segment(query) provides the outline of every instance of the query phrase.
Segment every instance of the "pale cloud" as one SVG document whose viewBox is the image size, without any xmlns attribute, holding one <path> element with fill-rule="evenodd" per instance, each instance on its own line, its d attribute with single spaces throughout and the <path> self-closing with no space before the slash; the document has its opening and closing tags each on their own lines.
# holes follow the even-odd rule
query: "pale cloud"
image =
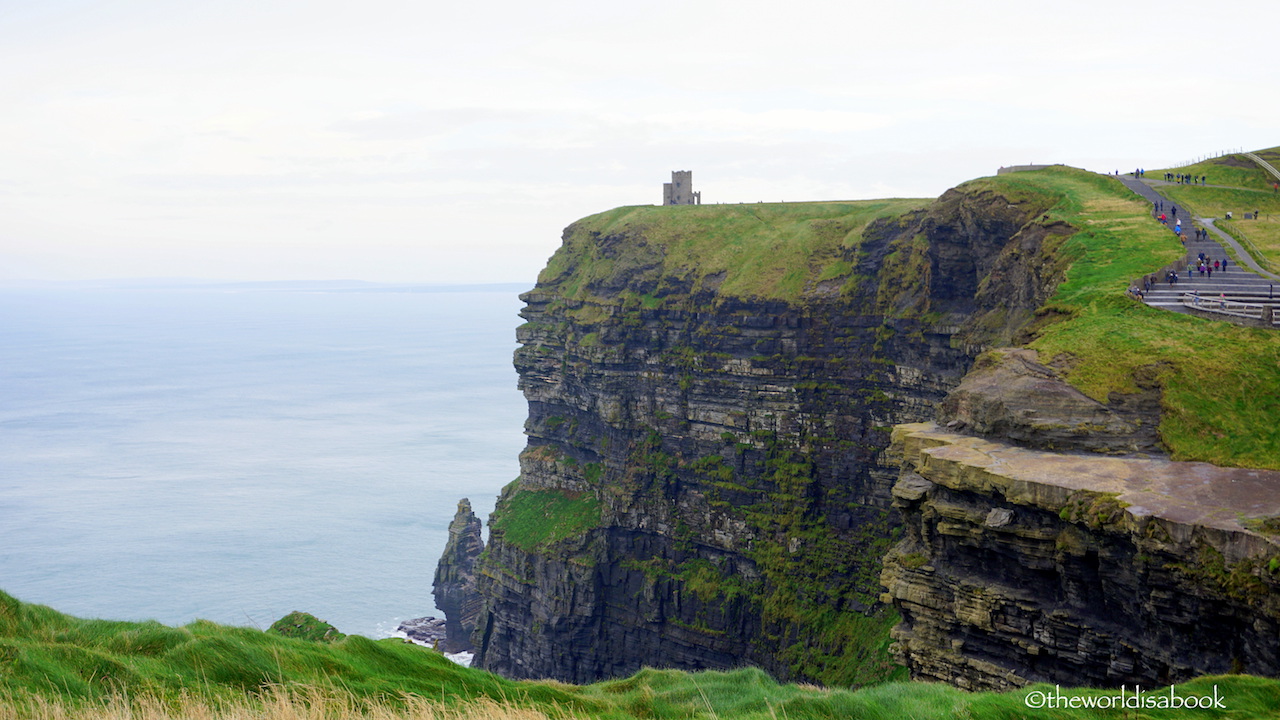
<svg viewBox="0 0 1280 720">
<path fill-rule="evenodd" d="M 1082 0 L 1067 6 L 997 0 L 978 5 L 927 0 L 858 4 L 654 0 L 641 6 L 559 0 L 538 3 L 426 4 L 397 0 L 227 0 L 217 3 L 172 3 L 155 0 L 52 0 L 0 5 L 0 278 L 165 275 L 236 279 L 347 278 L 404 281 L 531 280 L 558 243 L 563 225 L 619 204 L 656 203 L 671 169 L 690 169 L 707 202 L 930 196 L 1007 163 L 1059 161 L 1103 171 L 1180 160 L 1219 148 L 1276 146 L 1270 35 L 1280 11 L 1241 0 L 1214 3 Z M 1207 32 L 1186 45 L 1177 27 L 1217 28 L 1225 17 L 1242 18 L 1228 36 Z"/>
</svg>

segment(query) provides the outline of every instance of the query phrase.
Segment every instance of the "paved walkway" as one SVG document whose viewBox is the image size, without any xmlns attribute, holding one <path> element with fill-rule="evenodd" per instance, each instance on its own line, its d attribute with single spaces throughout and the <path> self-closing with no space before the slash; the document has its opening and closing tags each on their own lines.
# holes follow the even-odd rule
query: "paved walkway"
<svg viewBox="0 0 1280 720">
<path fill-rule="evenodd" d="M 1153 204 L 1153 218 L 1162 213 L 1167 216 L 1171 233 L 1175 217 L 1183 220 L 1183 229 L 1188 238 L 1186 246 L 1190 256 L 1197 259 L 1202 252 L 1209 260 L 1209 266 L 1215 260 L 1228 262 L 1227 268 L 1203 276 L 1196 272 L 1179 272 L 1179 282 L 1171 287 L 1162 276 L 1146 294 L 1145 302 L 1149 305 L 1177 312 L 1192 312 L 1182 304 L 1181 293 L 1195 291 L 1203 298 L 1233 298 L 1250 302 L 1275 303 L 1280 304 L 1280 277 L 1261 268 L 1247 252 L 1232 237 L 1215 226 L 1213 218 L 1192 217 L 1189 212 L 1181 208 L 1174 214 L 1175 204 L 1157 193 L 1149 183 L 1135 178 L 1130 175 L 1117 178 L 1127 187 Z M 1208 232 L 1206 239 L 1194 241 L 1196 225 L 1206 228 Z M 1242 267 L 1234 260 L 1230 260 L 1224 245 L 1229 246 L 1246 267 Z M 1160 212 L 1155 209 L 1158 203 L 1164 207 Z M 1152 183 L 1168 184 L 1157 180 Z"/>
</svg>

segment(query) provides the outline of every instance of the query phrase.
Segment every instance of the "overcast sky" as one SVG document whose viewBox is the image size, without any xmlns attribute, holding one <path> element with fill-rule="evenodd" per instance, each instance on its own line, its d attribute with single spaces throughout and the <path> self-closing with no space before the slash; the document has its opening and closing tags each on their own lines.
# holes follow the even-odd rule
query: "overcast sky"
<svg viewBox="0 0 1280 720">
<path fill-rule="evenodd" d="M 1280 146 L 1280 62 L 1273 56 L 1280 4 L 1257 2 L 958 0 L 707 2 L 509 1 L 157 0 L 0 0 L 0 280 L 164 277 L 239 280 L 346 279 L 391 282 L 531 282 L 572 220 L 620 205 L 657 204 L 672 170 L 689 169 L 705 203 L 935 196 L 952 186 L 1009 164 L 1061 162 L 1102 172 L 1168 165 L 1218 150 Z"/>
</svg>

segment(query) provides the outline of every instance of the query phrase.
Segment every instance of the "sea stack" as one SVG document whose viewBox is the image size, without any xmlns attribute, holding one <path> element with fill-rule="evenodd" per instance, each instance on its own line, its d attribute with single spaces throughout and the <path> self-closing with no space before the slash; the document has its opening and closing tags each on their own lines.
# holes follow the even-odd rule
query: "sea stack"
<svg viewBox="0 0 1280 720">
<path fill-rule="evenodd" d="M 475 565 L 484 547 L 481 535 L 482 524 L 473 512 L 469 500 L 464 498 L 459 502 L 457 512 L 449 527 L 449 539 L 436 569 L 433 593 L 436 605 L 445 616 L 446 636 L 440 646 L 441 651 L 454 653 L 472 650 L 470 637 L 475 627 L 481 604 L 480 597 L 476 591 Z"/>
</svg>

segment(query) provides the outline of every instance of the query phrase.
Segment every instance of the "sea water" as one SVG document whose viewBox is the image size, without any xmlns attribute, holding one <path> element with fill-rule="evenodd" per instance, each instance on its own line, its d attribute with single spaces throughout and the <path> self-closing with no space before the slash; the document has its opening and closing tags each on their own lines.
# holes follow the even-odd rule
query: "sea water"
<svg viewBox="0 0 1280 720">
<path fill-rule="evenodd" d="M 309 612 L 351 634 L 388 635 L 400 620 L 434 613 L 431 578 L 459 499 L 466 496 L 485 519 L 501 487 L 516 477 L 525 409 L 512 364 L 520 285 L 443 290 L 436 288 L 169 287 L 0 290 L 0 591 L 78 616 L 184 624 L 197 619 L 263 628 L 292 610 Z"/>
</svg>

